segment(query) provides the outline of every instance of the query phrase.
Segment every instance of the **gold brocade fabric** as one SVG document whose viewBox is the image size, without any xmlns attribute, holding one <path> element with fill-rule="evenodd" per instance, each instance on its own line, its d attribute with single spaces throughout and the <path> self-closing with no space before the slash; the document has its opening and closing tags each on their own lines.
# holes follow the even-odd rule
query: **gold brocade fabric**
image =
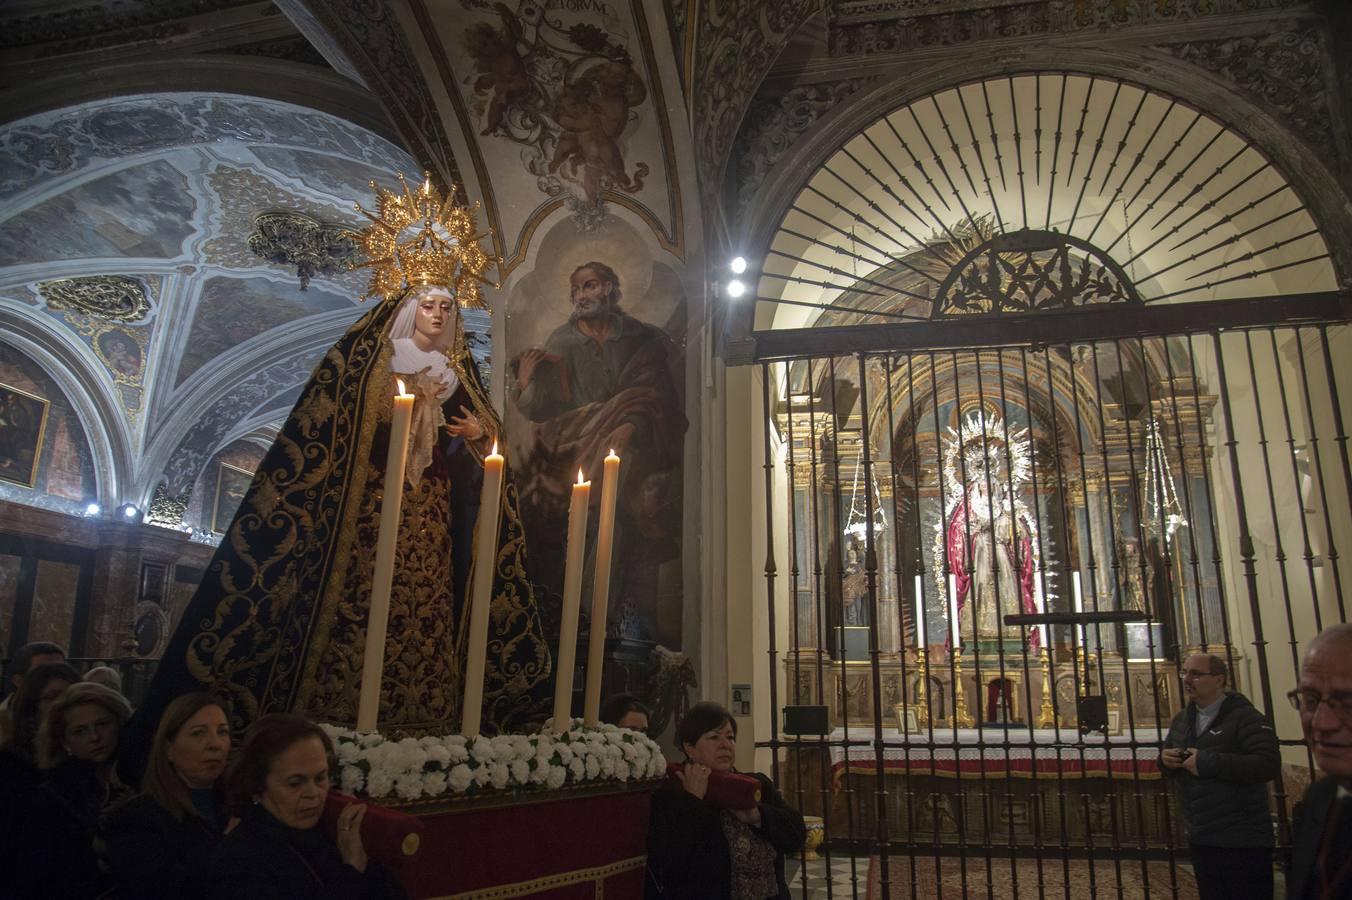
<svg viewBox="0 0 1352 900">
<path fill-rule="evenodd" d="M 323 357 L 265 458 L 166 651 L 131 729 L 130 758 L 145 751 L 164 705 L 187 690 L 209 690 L 230 699 L 236 734 L 264 711 L 299 711 L 324 721 L 351 726 L 355 720 L 394 387 L 386 332 L 401 298 L 391 298 L 370 311 Z M 419 484 L 405 483 L 381 697 L 380 728 L 404 732 L 451 732 L 459 727 L 467 621 L 465 587 L 469 582 L 482 468 L 476 451 L 444 433 Z M 525 542 L 517 496 L 509 475 L 505 483 L 491 613 L 484 714 L 485 731 L 505 730 L 545 714 L 551 659 L 526 571 Z M 502 433 L 461 335 L 451 356 L 462 383 L 446 407 L 470 406 L 489 429 Z"/>
</svg>

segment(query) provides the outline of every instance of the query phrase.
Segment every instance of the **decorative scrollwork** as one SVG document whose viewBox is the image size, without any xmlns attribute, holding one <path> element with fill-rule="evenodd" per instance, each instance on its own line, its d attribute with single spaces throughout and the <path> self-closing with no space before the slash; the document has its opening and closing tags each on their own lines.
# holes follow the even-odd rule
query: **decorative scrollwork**
<svg viewBox="0 0 1352 900">
<path fill-rule="evenodd" d="M 351 233 L 342 225 L 327 223 L 294 211 L 264 212 L 255 218 L 255 231 L 247 240 L 248 247 L 253 253 L 271 263 L 295 266 L 303 290 L 307 290 L 310 280 L 317 275 L 334 276 L 345 272 L 357 249 Z"/>
<path fill-rule="evenodd" d="M 66 310 L 111 321 L 135 322 L 144 318 L 151 308 L 146 286 L 137 279 L 119 275 L 86 276 L 43 282 L 37 285 L 49 308 Z"/>
<path fill-rule="evenodd" d="M 1074 237 L 1048 231 L 1024 230 L 992 236 L 966 252 L 949 271 L 938 290 L 931 315 L 935 318 L 980 314 L 1025 313 L 1106 303 L 1141 303 L 1140 298 L 1128 276 L 1115 261 L 1089 243 Z"/>
<path fill-rule="evenodd" d="M 168 493 L 166 483 L 162 481 L 156 487 L 146 517 L 146 523 L 176 530 L 183 528 L 183 522 L 190 502 L 193 488 L 191 484 L 175 496 Z"/>
</svg>

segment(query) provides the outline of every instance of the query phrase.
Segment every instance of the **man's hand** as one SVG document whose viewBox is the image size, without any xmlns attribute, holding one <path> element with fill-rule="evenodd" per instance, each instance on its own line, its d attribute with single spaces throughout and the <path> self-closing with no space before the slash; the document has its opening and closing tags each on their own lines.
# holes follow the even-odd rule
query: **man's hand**
<svg viewBox="0 0 1352 900">
<path fill-rule="evenodd" d="M 1172 770 L 1177 769 L 1183 766 L 1182 751 L 1180 748 L 1167 748 L 1160 754 L 1160 763 L 1164 768 Z"/>
<path fill-rule="evenodd" d="M 535 370 L 539 363 L 545 359 L 548 354 L 543 349 L 535 348 L 524 352 L 518 359 L 517 379 L 519 388 L 523 391 L 533 380 Z"/>
<path fill-rule="evenodd" d="M 1198 775 L 1197 767 L 1198 753 L 1197 748 L 1191 747 L 1186 749 L 1186 755 L 1182 763 L 1182 768 L 1194 776 Z"/>
<path fill-rule="evenodd" d="M 711 770 L 705 766 L 692 762 L 685 765 L 683 769 L 675 771 L 676 776 L 681 782 L 686 791 L 698 799 L 703 799 L 707 791 L 709 777 Z"/>
</svg>

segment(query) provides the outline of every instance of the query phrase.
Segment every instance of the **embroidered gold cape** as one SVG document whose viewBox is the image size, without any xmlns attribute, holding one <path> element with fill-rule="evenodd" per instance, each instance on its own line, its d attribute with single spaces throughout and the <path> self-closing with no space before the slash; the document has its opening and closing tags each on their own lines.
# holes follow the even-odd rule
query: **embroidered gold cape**
<svg viewBox="0 0 1352 900">
<path fill-rule="evenodd" d="M 191 690 L 210 690 L 230 699 L 236 734 L 265 711 L 295 711 L 335 724 L 351 725 L 355 719 L 394 387 L 388 329 L 402 297 L 383 301 L 354 325 L 322 359 L 260 467 L 164 655 L 133 729 L 146 744 L 164 707 L 174 697 Z M 462 440 L 441 434 L 431 463 L 416 487 L 405 482 L 379 717 L 381 731 L 451 734 L 460 726 L 472 546 L 483 471 L 478 456 Z M 516 490 L 509 475 L 505 483 L 491 615 L 483 720 L 485 732 L 508 730 L 544 713 L 551 660 L 533 590 L 525 575 L 525 542 Z M 444 405 L 448 418 L 464 404 L 499 436 L 503 432 L 460 331 L 450 358 L 462 383 Z"/>
</svg>

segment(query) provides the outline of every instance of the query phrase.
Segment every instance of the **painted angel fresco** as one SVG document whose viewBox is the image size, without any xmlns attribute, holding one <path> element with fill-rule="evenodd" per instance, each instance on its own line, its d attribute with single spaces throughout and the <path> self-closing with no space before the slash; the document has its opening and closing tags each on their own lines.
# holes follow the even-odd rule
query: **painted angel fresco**
<svg viewBox="0 0 1352 900">
<path fill-rule="evenodd" d="M 638 119 L 636 108 L 647 99 L 648 90 L 623 42 L 613 37 L 613 31 L 584 20 L 566 24 L 532 1 L 523 0 L 515 12 L 501 1 L 490 4 L 499 21 L 474 23 L 464 31 L 464 47 L 474 62 L 474 72 L 467 80 L 481 135 L 503 137 L 525 148 L 522 159 L 544 193 L 554 196 L 568 192 L 577 200 L 569 206 L 598 209 L 603 191 L 640 192 L 650 168 L 642 161 L 630 168 L 625 158 L 625 133 Z M 483 0 L 461 0 L 466 9 L 489 7 Z M 604 3 L 596 8 L 607 19 Z"/>
</svg>

